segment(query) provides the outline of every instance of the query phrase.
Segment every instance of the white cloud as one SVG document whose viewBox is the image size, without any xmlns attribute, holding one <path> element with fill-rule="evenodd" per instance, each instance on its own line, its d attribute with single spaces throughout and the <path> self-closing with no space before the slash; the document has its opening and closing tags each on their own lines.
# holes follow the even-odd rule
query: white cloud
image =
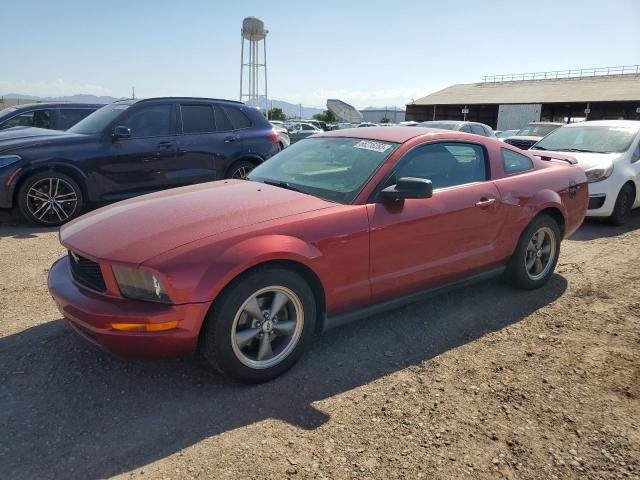
<svg viewBox="0 0 640 480">
<path fill-rule="evenodd" d="M 48 97 L 64 96 L 78 94 L 92 94 L 98 96 L 112 95 L 111 90 L 103 86 L 90 84 L 79 84 L 67 83 L 62 79 L 58 79 L 53 81 L 41 81 L 37 82 L 21 81 L 8 81 L 0 80 L 0 94 L 16 93 L 21 94 Z"/>
</svg>

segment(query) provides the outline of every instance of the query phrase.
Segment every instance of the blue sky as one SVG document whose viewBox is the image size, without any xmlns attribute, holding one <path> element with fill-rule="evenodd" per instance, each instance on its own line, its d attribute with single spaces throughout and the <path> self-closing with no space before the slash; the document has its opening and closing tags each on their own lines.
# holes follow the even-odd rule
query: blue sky
<svg viewBox="0 0 640 480">
<path fill-rule="evenodd" d="M 240 33 L 242 18 L 251 15 L 264 19 L 270 32 L 268 37 L 269 97 L 312 106 L 323 106 L 327 98 L 339 97 L 359 107 L 400 105 L 451 84 L 479 81 L 483 75 L 560 69 L 640 64 L 640 0 L 616 0 L 454 1 L 351 0 L 286 1 L 95 0 L 0 0 L 0 94 L 66 95 L 80 93 L 128 97 L 134 84 L 137 96 L 184 95 L 237 98 L 239 93 Z"/>
</svg>

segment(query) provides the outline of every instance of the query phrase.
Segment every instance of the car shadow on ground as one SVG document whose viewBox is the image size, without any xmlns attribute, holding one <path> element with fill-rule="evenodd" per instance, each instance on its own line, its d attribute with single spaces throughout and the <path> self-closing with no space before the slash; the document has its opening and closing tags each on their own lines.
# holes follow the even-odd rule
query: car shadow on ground
<svg viewBox="0 0 640 480">
<path fill-rule="evenodd" d="M 606 238 L 615 237 L 640 228 L 640 208 L 632 211 L 630 216 L 625 224 L 621 226 L 616 226 L 610 225 L 604 220 L 593 218 L 586 218 L 582 226 L 570 237 L 570 240 L 583 241 L 588 241 L 600 238 Z"/>
<path fill-rule="evenodd" d="M 301 428 L 316 429 L 331 418 L 313 403 L 352 389 L 426 360 L 517 322 L 560 297 L 567 288 L 567 281 L 556 273 L 546 287 L 536 291 L 515 290 L 499 280 L 492 280 L 348 325 L 317 338 L 309 352 L 285 375 L 269 383 L 252 386 L 231 383 L 206 369 L 194 358 L 153 362 L 118 360 L 82 342 L 62 320 L 52 321 L 0 339 L 0 400 L 1 408 L 0 478 L 103 478 L 129 471 L 165 457 L 207 438 L 269 418 L 280 419 Z"/>
</svg>

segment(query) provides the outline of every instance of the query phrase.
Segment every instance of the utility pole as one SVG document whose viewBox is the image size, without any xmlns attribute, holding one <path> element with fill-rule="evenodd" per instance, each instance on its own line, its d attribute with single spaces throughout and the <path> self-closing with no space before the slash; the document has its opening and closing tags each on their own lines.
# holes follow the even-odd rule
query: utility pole
<svg viewBox="0 0 640 480">
<path fill-rule="evenodd" d="M 303 105 L 299 104 L 299 118 L 302 119 L 302 106 Z"/>
<path fill-rule="evenodd" d="M 136 98 L 135 95 L 135 88 L 136 87 L 132 86 L 132 97 L 130 98 L 134 99 Z"/>
</svg>

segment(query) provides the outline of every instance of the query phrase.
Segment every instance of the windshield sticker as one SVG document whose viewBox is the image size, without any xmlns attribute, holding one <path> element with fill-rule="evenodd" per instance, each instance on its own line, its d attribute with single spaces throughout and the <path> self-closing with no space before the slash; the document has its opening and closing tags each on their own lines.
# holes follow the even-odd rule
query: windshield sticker
<svg viewBox="0 0 640 480">
<path fill-rule="evenodd" d="M 373 151 L 377 152 L 382 153 L 392 147 L 392 145 L 374 141 L 366 140 L 362 140 L 355 144 L 353 148 L 356 148 Z"/>
</svg>

